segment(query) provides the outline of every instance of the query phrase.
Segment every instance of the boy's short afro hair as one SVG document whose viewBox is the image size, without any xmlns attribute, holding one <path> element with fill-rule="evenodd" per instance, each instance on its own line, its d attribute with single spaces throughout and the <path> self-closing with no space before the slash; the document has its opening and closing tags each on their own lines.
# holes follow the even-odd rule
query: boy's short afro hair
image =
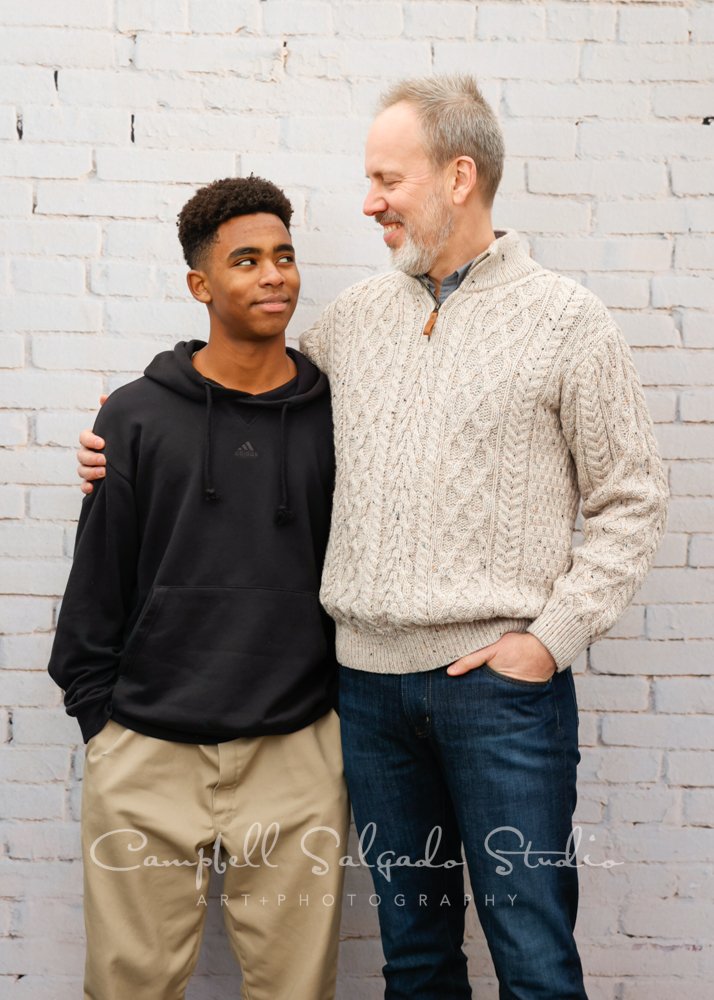
<svg viewBox="0 0 714 1000">
<path fill-rule="evenodd" d="M 245 178 L 227 178 L 215 181 L 197 191 L 193 197 L 185 204 L 178 216 L 178 234 L 186 262 L 190 268 L 200 267 L 211 244 L 216 240 L 218 227 L 234 217 L 262 212 L 277 215 L 289 230 L 293 210 L 291 203 L 282 190 L 270 181 L 252 176 Z"/>
</svg>

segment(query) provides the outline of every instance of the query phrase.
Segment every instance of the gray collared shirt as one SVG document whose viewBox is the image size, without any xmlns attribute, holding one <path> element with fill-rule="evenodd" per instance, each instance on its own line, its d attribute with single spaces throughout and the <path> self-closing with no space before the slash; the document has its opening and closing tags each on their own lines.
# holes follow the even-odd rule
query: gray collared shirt
<svg viewBox="0 0 714 1000">
<path fill-rule="evenodd" d="M 477 264 L 488 255 L 489 251 L 487 248 L 483 253 L 469 261 L 446 277 L 442 282 L 439 297 L 439 307 L 443 303 L 450 294 L 458 288 L 466 276 L 472 265 Z M 435 284 L 428 274 L 420 276 L 420 280 L 427 286 L 433 295 L 435 291 Z M 504 234 L 504 231 L 496 231 L 495 235 L 497 239 Z"/>
</svg>

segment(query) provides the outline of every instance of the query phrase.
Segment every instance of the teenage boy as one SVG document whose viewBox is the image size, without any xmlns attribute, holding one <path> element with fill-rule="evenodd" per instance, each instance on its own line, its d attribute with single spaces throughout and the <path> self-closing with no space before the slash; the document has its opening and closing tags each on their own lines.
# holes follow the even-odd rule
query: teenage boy
<svg viewBox="0 0 714 1000">
<path fill-rule="evenodd" d="M 334 475 L 331 410 L 327 379 L 309 360 L 285 344 L 285 330 L 297 304 L 300 280 L 289 232 L 292 205 L 275 185 L 254 177 L 218 181 L 198 191 L 179 215 L 179 236 L 188 266 L 188 289 L 209 311 L 209 340 L 182 342 L 155 357 L 141 378 L 111 394 L 94 427 L 106 440 L 106 477 L 83 503 L 72 565 L 48 671 L 65 692 L 66 710 L 78 719 L 86 746 L 82 803 L 86 944 L 85 1000 L 175 1000 L 182 997 L 200 951 L 210 861 L 222 846 L 228 856 L 222 904 L 230 944 L 243 970 L 245 995 L 254 1000 L 326 1000 L 334 996 L 343 869 L 337 863 L 336 836 L 345 844 L 349 819 L 335 701 L 334 627 L 317 600 L 328 536 Z M 328 873 L 315 874 L 308 851 L 330 860 Z"/>
</svg>

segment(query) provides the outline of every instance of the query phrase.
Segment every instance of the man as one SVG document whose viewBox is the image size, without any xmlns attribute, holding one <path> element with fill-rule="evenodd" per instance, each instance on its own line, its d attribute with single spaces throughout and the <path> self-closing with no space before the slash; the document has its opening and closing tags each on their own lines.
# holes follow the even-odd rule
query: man
<svg viewBox="0 0 714 1000">
<path fill-rule="evenodd" d="M 331 828 L 344 840 L 350 823 L 335 705 L 334 628 L 318 603 L 320 574 L 328 535 L 334 474 L 330 401 L 326 378 L 301 354 L 285 346 L 285 329 L 297 303 L 300 281 L 289 231 L 292 209 L 285 195 L 268 181 L 253 178 L 221 180 L 202 189 L 185 205 L 178 220 L 191 294 L 209 311 L 209 342 L 188 341 L 158 355 L 140 379 L 112 393 L 95 426 L 108 439 L 106 477 L 83 505 L 71 571 L 48 670 L 65 691 L 67 712 L 77 717 L 87 746 L 82 805 L 87 951 L 85 997 L 100 1000 L 175 1000 L 182 997 L 198 957 L 206 908 L 207 866 L 226 850 L 223 908 L 230 944 L 243 969 L 244 995 L 255 1000 L 334 997 L 342 873 Z M 328 872 L 317 876 L 305 848 L 333 861 Z"/>
<path fill-rule="evenodd" d="M 647 572 L 665 525 L 667 488 L 644 399 L 628 347 L 602 303 L 578 283 L 547 271 L 529 258 L 514 231 L 493 231 L 490 212 L 503 167 L 503 141 L 497 121 L 472 78 L 460 76 L 402 82 L 387 93 L 367 139 L 366 172 L 371 185 L 362 210 L 381 225 L 397 271 L 358 284 L 340 295 L 301 339 L 301 348 L 331 379 L 337 467 L 333 519 L 319 599 L 336 622 L 343 752 L 354 813 L 379 895 L 387 1000 L 460 1000 L 471 996 L 462 946 L 464 929 L 463 845 L 477 909 L 505 999 L 568 1000 L 586 997 L 574 935 L 578 887 L 571 837 L 576 794 L 577 709 L 571 665 L 580 652 L 612 626 Z M 574 521 L 581 499 L 585 542 L 571 551 Z"/>
</svg>

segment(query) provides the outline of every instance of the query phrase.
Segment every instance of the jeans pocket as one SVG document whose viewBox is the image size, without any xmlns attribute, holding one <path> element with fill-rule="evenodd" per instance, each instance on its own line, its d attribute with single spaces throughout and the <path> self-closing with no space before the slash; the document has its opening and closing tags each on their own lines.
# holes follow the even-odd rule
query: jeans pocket
<svg viewBox="0 0 714 1000">
<path fill-rule="evenodd" d="M 552 683 L 552 677 L 544 681 L 530 681 L 518 678 L 514 678 L 492 667 L 488 663 L 484 663 L 481 668 L 486 670 L 489 674 L 512 686 L 528 688 L 535 690 L 544 689 L 548 688 Z"/>
</svg>

